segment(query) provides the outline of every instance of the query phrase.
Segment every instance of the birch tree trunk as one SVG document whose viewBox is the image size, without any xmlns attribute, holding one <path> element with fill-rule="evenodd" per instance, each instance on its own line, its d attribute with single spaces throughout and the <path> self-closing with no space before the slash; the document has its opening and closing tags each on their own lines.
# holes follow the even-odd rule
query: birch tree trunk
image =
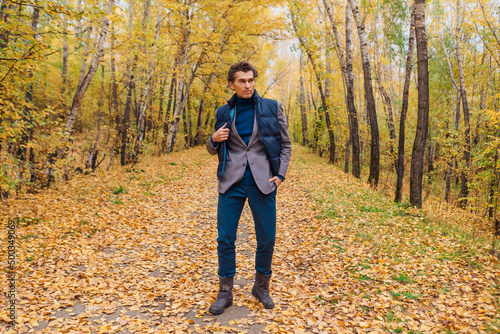
<svg viewBox="0 0 500 334">
<path fill-rule="evenodd" d="M 93 28 L 92 23 L 90 23 L 87 28 L 87 36 L 84 43 L 84 47 L 82 60 L 80 68 L 79 80 L 77 86 L 77 87 L 81 86 L 82 83 L 85 77 L 87 70 L 87 62 L 89 55 L 89 53 L 91 38 Z"/>
<path fill-rule="evenodd" d="M 110 78 L 111 82 L 110 83 L 111 87 L 110 88 L 111 93 L 110 104 L 110 113 L 113 113 L 115 117 L 115 121 L 117 130 L 119 130 L 120 120 L 118 108 L 118 85 L 116 79 L 116 64 L 114 50 L 115 43 L 114 29 L 114 25 L 111 25 L 111 43 L 110 66 L 110 72 L 111 70 Z"/>
<path fill-rule="evenodd" d="M 76 92 L 74 96 L 70 115 L 66 124 L 64 132 L 69 135 L 73 127 L 78 112 L 86 92 L 90 83 L 99 67 L 101 61 L 104 54 L 104 47 L 107 37 L 108 30 L 110 22 L 108 17 L 111 13 L 114 5 L 114 0 L 108 0 L 106 11 L 106 15 L 103 20 L 103 25 L 99 37 L 97 45 L 97 51 L 92 63 L 90 67 L 81 84 L 77 88 Z"/>
<path fill-rule="evenodd" d="M 411 161 L 410 190 L 410 203 L 420 208 L 422 207 L 422 185 L 424 158 L 427 137 L 429 125 L 429 83 L 428 62 L 427 39 L 425 25 L 425 4 L 426 0 L 415 0 L 415 28 L 417 47 L 418 77 L 418 105 L 417 126 Z"/>
<path fill-rule="evenodd" d="M 215 77 L 215 72 L 211 72 L 204 87 L 203 92 L 203 97 L 200 103 L 198 112 L 197 125 L 197 131 L 194 144 L 195 145 L 197 146 L 202 144 L 202 137 L 203 129 L 202 124 L 205 106 L 205 101 L 206 101 L 205 97 L 208 93 L 209 88 L 211 83 Z"/>
<path fill-rule="evenodd" d="M 66 35 L 68 32 L 68 21 L 66 17 L 65 16 L 64 24 L 63 45 L 63 49 L 62 70 L 62 78 L 61 93 L 61 97 L 64 104 L 64 96 L 66 91 L 67 81 L 68 59 L 68 54 L 69 48 L 67 39 Z"/>
<path fill-rule="evenodd" d="M 98 153 L 99 152 L 98 147 L 100 138 L 101 126 L 101 117 L 103 102 L 105 88 L 104 90 L 104 66 L 101 66 L 102 72 L 102 80 L 101 87 L 100 98 L 98 102 L 97 123 L 97 133 L 94 145 L 90 145 L 87 164 L 87 168 L 91 169 L 93 172 L 96 168 L 96 165 Z"/>
<path fill-rule="evenodd" d="M 192 72 L 191 79 L 186 88 L 186 78 L 182 75 L 176 75 L 177 87 L 176 86 L 177 91 L 172 119 L 170 123 L 169 131 L 166 143 L 165 153 L 169 153 L 173 151 L 176 137 L 178 131 L 179 123 L 182 111 L 185 109 L 186 102 L 186 98 L 189 92 L 190 87 L 194 79 L 194 77 L 198 65 L 201 61 L 205 52 L 203 50 L 195 69 Z M 183 24 L 183 40 L 179 46 L 179 65 L 175 68 L 183 70 L 187 69 L 189 47 L 191 30 L 190 25 L 190 19 L 189 8 L 184 10 L 185 20 Z M 184 97 L 182 96 L 185 91 Z"/>
<path fill-rule="evenodd" d="M 126 166 L 128 158 L 127 154 L 128 134 L 130 119 L 130 113 L 132 109 L 132 95 L 135 88 L 135 74 L 138 57 L 139 56 L 135 55 L 130 72 L 129 79 L 127 87 L 127 95 L 121 127 L 120 135 L 121 139 L 121 156 L 120 160 L 122 166 Z"/>
<path fill-rule="evenodd" d="M 32 149 L 28 147 L 28 143 L 32 140 L 33 134 L 33 118 L 31 106 L 33 101 L 33 83 L 31 82 L 25 90 L 25 96 L 26 104 L 23 108 L 22 118 L 24 125 L 22 128 L 22 134 L 17 147 L 16 157 L 17 156 L 19 166 L 18 173 L 18 179 L 22 182 L 23 177 L 24 163 L 29 163 L 32 177 L 34 176 L 33 169 L 33 158 Z M 35 3 L 32 16 L 31 29 L 34 35 L 32 40 L 36 41 L 38 37 L 37 31 L 39 19 L 40 9 L 38 5 L 38 0 L 35 0 L 34 5 Z M 33 74 L 30 69 L 28 72 L 28 77 L 32 79 Z M 16 185 L 18 191 L 20 190 L 21 182 Z"/>
<path fill-rule="evenodd" d="M 172 108 L 172 104 L 175 103 L 174 97 L 176 96 L 177 76 L 177 72 L 176 74 L 175 68 L 177 68 L 176 64 L 178 64 L 178 58 L 176 57 L 174 64 L 174 70 L 172 76 L 170 87 L 169 95 L 165 117 L 163 127 L 163 135 L 161 147 L 161 153 L 166 151 L 168 135 L 169 126 L 169 122 L 170 112 Z M 175 105 L 174 108 L 175 110 Z"/>
<path fill-rule="evenodd" d="M 380 169 L 380 149 L 378 124 L 376 110 L 376 106 L 372 86 L 370 64 L 368 54 L 365 28 L 364 27 L 358 7 L 355 0 L 348 0 L 350 5 L 357 28 L 360 41 L 360 48 L 363 67 L 364 79 L 365 97 L 367 110 L 370 122 L 371 136 L 371 148 L 370 171 L 368 182 L 375 188 L 378 186 Z"/>
<path fill-rule="evenodd" d="M 306 103 L 304 86 L 303 77 L 303 66 L 302 53 L 299 61 L 300 61 L 299 69 L 300 73 L 299 86 L 300 93 L 299 94 L 301 119 L 302 129 L 302 145 L 304 146 L 308 145 L 308 136 L 306 107 Z"/>
<path fill-rule="evenodd" d="M 123 116 L 120 127 L 119 136 L 121 138 L 120 153 L 120 162 L 122 166 L 126 165 L 128 161 L 127 147 L 128 143 L 128 134 L 130 119 L 130 113 L 132 109 L 132 95 L 135 90 L 135 74 L 138 58 L 137 52 L 131 62 L 127 67 L 131 69 L 128 74 L 127 93 Z M 129 15 L 128 34 L 130 40 L 132 36 L 133 21 L 134 13 L 134 0 L 129 0 Z"/>
<path fill-rule="evenodd" d="M 184 89 L 184 80 L 185 79 L 181 78 L 178 89 L 176 107 L 174 111 L 173 118 L 170 125 L 170 129 L 168 139 L 168 143 L 166 153 L 172 152 L 175 144 L 176 136 L 178 131 L 179 123 L 182 111 L 185 109 L 191 86 L 193 82 L 196 75 L 197 70 L 200 66 L 202 62 L 205 55 L 205 51 L 202 51 L 196 64 L 193 70 L 189 81 Z M 188 45 L 186 42 L 185 55 L 185 62 L 187 62 L 187 51 Z M 181 99 L 182 92 L 183 88 L 185 91 L 185 96 Z"/>
<path fill-rule="evenodd" d="M 152 50 L 150 52 L 150 60 L 143 91 L 141 95 L 141 101 L 137 121 L 137 133 L 134 151 L 134 161 L 137 161 L 141 149 L 145 134 L 145 119 L 147 107 L 151 98 L 150 94 L 152 77 L 156 66 L 156 47 L 158 42 L 161 23 L 161 11 L 159 8 L 156 21 L 154 41 Z M 145 30 L 147 25 L 146 21 L 149 15 L 149 9 L 151 4 L 151 0 L 146 0 L 143 21 L 143 29 Z"/>
<path fill-rule="evenodd" d="M 346 14 L 345 21 L 346 31 L 345 35 L 346 41 L 346 62 L 345 66 L 346 88 L 346 101 L 349 118 L 350 139 L 350 143 L 352 146 L 352 173 L 356 178 L 360 178 L 361 171 L 360 164 L 360 149 L 357 113 L 354 98 L 354 80 L 352 58 L 352 51 L 351 47 L 352 43 L 351 36 L 351 28 L 350 9 L 349 5 L 346 5 Z M 341 50 L 340 41 L 337 41 L 338 49 Z M 337 31 L 336 35 L 338 35 Z"/>
<path fill-rule="evenodd" d="M 167 73 L 164 73 L 163 79 L 160 80 L 159 104 L 157 122 L 154 127 L 153 129 L 154 133 L 153 135 L 155 143 L 156 146 L 157 142 L 159 129 L 159 126 L 161 123 L 162 118 L 163 120 L 163 104 L 165 96 L 164 97 L 165 92 L 165 88 L 167 83 Z"/>
<path fill-rule="evenodd" d="M 386 105 L 389 134 L 389 135 L 391 142 L 389 148 L 391 157 L 393 156 L 394 152 L 394 144 L 397 138 L 396 137 L 394 122 L 392 104 L 391 99 L 381 82 L 379 82 L 379 89 L 384 102 L 385 107 Z"/>
<path fill-rule="evenodd" d="M 300 33 L 298 32 L 293 13 L 292 14 L 292 23 L 295 31 L 302 46 L 307 54 L 315 75 L 321 99 L 322 106 L 325 117 L 326 124 L 329 136 L 330 142 L 330 157 L 329 162 L 334 164 L 336 151 L 335 137 L 328 110 L 328 107 L 325 94 L 319 72 L 313 57 L 306 44 L 304 38 L 300 37 Z"/>
<path fill-rule="evenodd" d="M 395 202 L 401 202 L 402 198 L 402 189 L 403 185 L 405 161 L 404 162 L 405 152 L 404 154 L 405 146 L 405 129 L 406 117 L 408 108 L 409 90 L 411 79 L 411 75 L 415 42 L 415 3 L 413 3 L 410 21 L 409 44 L 407 56 L 405 79 L 404 83 L 402 104 L 400 118 L 398 149 L 398 156 L 396 165 L 397 175 L 395 194 Z"/>
<path fill-rule="evenodd" d="M 69 117 L 63 131 L 63 140 L 62 147 L 58 148 L 56 152 L 49 155 L 48 162 L 49 166 L 46 171 L 47 186 L 49 184 L 52 178 L 52 174 L 53 170 L 52 166 L 55 161 L 61 158 L 66 148 L 66 143 L 70 136 L 79 110 L 85 94 L 99 66 L 104 54 L 104 46 L 106 41 L 110 22 L 109 17 L 112 12 L 114 4 L 114 0 L 108 0 L 106 8 L 106 14 L 103 19 L 102 27 L 97 44 L 97 50 L 92 63 L 81 83 L 77 88 L 74 96 Z"/>
</svg>

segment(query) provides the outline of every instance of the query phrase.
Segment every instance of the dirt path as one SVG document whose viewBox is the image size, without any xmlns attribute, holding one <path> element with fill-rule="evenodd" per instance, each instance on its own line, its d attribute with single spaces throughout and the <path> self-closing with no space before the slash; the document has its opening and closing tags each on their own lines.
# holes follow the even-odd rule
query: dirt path
<svg viewBox="0 0 500 334">
<path fill-rule="evenodd" d="M 280 332 L 303 333 L 404 333 L 495 331 L 498 321 L 499 271 L 497 262 L 485 255 L 480 245 L 463 238 L 463 234 L 427 220 L 419 214 L 394 205 L 391 201 L 300 149 L 295 155 L 287 179 L 278 192 L 278 224 L 271 290 L 277 308 L 266 311 L 250 293 L 254 275 L 254 251 L 256 244 L 250 210 L 246 207 L 241 219 L 237 244 L 237 269 L 234 294 L 235 303 L 220 316 L 211 316 L 206 310 L 217 294 L 216 217 L 217 197 L 215 171 L 216 161 L 202 147 L 160 158 L 152 158 L 127 171 L 118 168 L 110 173 L 79 177 L 55 189 L 12 202 L 3 214 L 9 217 L 22 217 L 18 232 L 18 324 L 15 329 L 0 321 L 0 331 L 26 333 L 265 333 Z"/>
</svg>

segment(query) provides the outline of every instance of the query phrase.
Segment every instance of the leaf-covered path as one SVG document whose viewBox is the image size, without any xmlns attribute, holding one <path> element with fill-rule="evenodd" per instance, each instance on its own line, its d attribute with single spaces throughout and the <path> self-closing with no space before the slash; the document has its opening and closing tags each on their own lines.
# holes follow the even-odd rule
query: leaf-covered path
<svg viewBox="0 0 500 334">
<path fill-rule="evenodd" d="M 440 208 L 428 213 L 396 205 L 388 198 L 295 145 L 293 158 L 287 179 L 278 191 L 278 224 L 271 290 L 277 308 L 265 311 L 251 295 L 255 242 L 250 210 L 246 208 L 242 217 L 237 245 L 237 274 L 234 294 L 235 304 L 222 315 L 213 317 L 206 310 L 217 294 L 216 219 L 216 158 L 210 157 L 202 147 L 161 157 L 150 158 L 131 169 L 116 167 L 107 173 L 81 176 L 36 195 L 29 194 L 2 206 L 2 253 L 6 259 L 6 219 L 21 218 L 17 230 L 18 316 L 15 330 L 7 325 L 6 306 L 0 310 L 0 331 L 26 333 L 270 333 L 274 332 L 307 333 L 448 333 L 495 332 L 499 331 L 499 265 L 486 253 L 487 243 L 479 226 L 469 226 L 465 217 L 462 223 L 444 223 L 434 216 Z M 2 287 L 7 279 L 2 275 Z"/>
</svg>

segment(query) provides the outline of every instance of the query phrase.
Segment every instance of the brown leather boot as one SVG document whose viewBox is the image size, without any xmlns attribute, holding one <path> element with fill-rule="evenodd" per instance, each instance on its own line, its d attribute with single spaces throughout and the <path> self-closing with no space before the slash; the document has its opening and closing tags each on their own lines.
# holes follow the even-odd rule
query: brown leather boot
<svg viewBox="0 0 500 334">
<path fill-rule="evenodd" d="M 252 295 L 257 298 L 263 304 L 266 309 L 270 309 L 274 308 L 274 304 L 269 294 L 269 284 L 271 275 L 265 275 L 257 272 L 255 276 L 255 281 L 254 285 L 252 289 Z"/>
<path fill-rule="evenodd" d="M 220 286 L 217 298 L 211 305 L 209 309 L 209 312 L 215 315 L 218 315 L 223 313 L 225 309 L 233 304 L 233 299 L 232 292 L 234 280 L 234 277 L 219 277 Z"/>
</svg>

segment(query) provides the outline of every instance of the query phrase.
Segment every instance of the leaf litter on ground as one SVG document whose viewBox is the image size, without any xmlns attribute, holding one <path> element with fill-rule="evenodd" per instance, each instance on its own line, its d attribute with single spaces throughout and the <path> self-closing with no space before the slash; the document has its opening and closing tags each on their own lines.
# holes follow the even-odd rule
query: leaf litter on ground
<svg viewBox="0 0 500 334">
<path fill-rule="evenodd" d="M 148 157 L 133 167 L 112 167 L 110 171 L 78 176 L 37 194 L 26 194 L 7 200 L 2 209 L 1 250 L 6 255 L 7 219 L 17 219 L 17 284 L 18 314 L 16 327 L 8 326 L 6 308 L 0 310 L 0 328 L 6 332 L 34 333 L 251 333 L 256 328 L 265 333 L 444 333 L 498 332 L 500 327 L 499 312 L 499 262 L 488 253 L 490 230 L 464 211 L 448 207 L 436 200 L 426 202 L 423 210 L 393 203 L 391 199 L 298 146 L 294 146 L 293 156 L 287 178 L 278 191 L 278 222 L 271 291 L 276 304 L 273 310 L 264 310 L 249 293 L 253 277 L 255 238 L 250 214 L 244 214 L 241 225 L 247 235 L 237 241 L 237 272 L 234 296 L 235 306 L 247 310 L 246 315 L 223 322 L 206 312 L 217 293 L 216 213 L 217 201 L 216 158 L 210 156 L 200 147 L 160 157 Z"/>
</svg>

